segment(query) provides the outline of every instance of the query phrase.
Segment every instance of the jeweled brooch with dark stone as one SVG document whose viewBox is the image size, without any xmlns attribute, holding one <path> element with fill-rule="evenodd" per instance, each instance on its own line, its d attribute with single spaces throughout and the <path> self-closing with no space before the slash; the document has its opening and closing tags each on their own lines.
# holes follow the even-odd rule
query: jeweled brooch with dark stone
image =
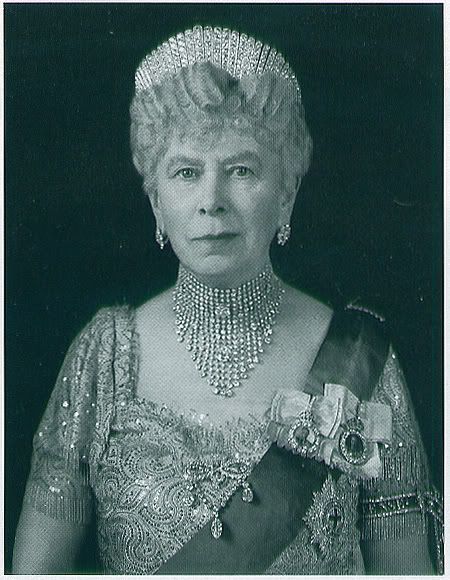
<svg viewBox="0 0 450 580">
<path fill-rule="evenodd" d="M 364 435 L 364 424 L 358 416 L 349 420 L 343 427 L 343 431 L 339 438 L 339 451 L 347 462 L 353 465 L 364 465 L 369 459 L 368 441 Z"/>
</svg>

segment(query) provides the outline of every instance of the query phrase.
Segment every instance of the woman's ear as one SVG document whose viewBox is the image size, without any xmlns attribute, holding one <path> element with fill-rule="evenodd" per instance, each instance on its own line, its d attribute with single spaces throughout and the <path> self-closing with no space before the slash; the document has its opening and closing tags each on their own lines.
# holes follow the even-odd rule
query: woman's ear
<svg viewBox="0 0 450 580">
<path fill-rule="evenodd" d="M 280 210 L 280 225 L 289 224 L 296 199 L 301 183 L 301 178 L 297 176 L 292 176 L 292 178 L 286 182 L 282 194 Z"/>
<path fill-rule="evenodd" d="M 157 227 L 164 233 L 164 224 L 160 207 L 159 201 L 159 197 L 156 190 L 155 190 L 150 193 L 146 194 L 149 201 L 156 220 Z"/>
</svg>

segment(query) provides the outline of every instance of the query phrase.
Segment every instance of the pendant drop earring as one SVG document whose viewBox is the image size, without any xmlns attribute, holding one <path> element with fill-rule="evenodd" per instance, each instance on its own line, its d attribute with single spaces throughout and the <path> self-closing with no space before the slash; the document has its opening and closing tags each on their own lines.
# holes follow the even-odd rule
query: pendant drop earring
<svg viewBox="0 0 450 580">
<path fill-rule="evenodd" d="M 168 237 L 162 231 L 158 226 L 156 229 L 155 235 L 155 239 L 161 250 L 163 250 L 165 246 L 168 241 Z"/>
<path fill-rule="evenodd" d="M 291 233 L 291 227 L 289 224 L 285 224 L 280 227 L 277 233 L 277 242 L 280 246 L 284 246 L 286 244 L 290 237 Z"/>
</svg>

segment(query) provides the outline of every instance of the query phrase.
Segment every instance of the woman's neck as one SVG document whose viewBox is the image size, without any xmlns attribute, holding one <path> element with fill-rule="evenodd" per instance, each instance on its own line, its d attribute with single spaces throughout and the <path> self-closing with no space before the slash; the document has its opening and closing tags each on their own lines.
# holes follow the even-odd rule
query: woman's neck
<svg viewBox="0 0 450 580">
<path fill-rule="evenodd" d="M 244 286 L 253 280 L 257 280 L 261 274 L 270 272 L 274 277 L 273 269 L 269 259 L 264 264 L 252 269 L 248 269 L 242 272 L 236 272 L 231 274 L 227 272 L 222 274 L 219 273 L 209 274 L 193 272 L 192 270 L 180 263 L 179 270 L 178 279 L 182 276 L 189 276 L 199 284 L 207 288 L 222 290 L 233 289 L 238 289 Z"/>
</svg>

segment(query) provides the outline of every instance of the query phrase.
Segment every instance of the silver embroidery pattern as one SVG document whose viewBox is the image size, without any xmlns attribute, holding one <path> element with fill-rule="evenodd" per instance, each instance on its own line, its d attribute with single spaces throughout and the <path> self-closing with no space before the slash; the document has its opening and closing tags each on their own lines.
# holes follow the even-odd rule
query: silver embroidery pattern
<svg viewBox="0 0 450 580">
<path fill-rule="evenodd" d="M 261 424 L 241 420 L 222 429 L 202 427 L 168 409 L 146 402 L 133 400 L 119 410 L 112 426 L 108 452 L 101 460 L 96 487 L 98 510 L 99 543 L 105 570 L 110 573 L 133 574 L 152 574 L 203 526 L 204 526 L 233 493 L 240 483 L 232 477 L 224 477 L 219 487 L 212 479 L 203 481 L 203 493 L 208 499 L 207 503 L 195 500 L 186 471 L 200 461 L 211 466 L 211 473 L 217 472 L 218 457 L 223 465 L 235 463 L 237 457 L 252 468 L 265 452 L 268 446 Z"/>
</svg>

